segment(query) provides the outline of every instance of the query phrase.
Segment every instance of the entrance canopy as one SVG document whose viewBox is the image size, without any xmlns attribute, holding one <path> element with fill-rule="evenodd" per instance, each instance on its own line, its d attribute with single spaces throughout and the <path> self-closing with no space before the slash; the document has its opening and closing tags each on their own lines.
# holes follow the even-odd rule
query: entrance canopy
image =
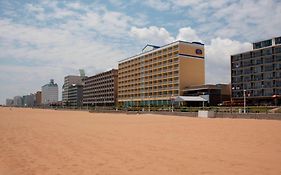
<svg viewBox="0 0 281 175">
<path fill-rule="evenodd" d="M 204 96 L 179 96 L 175 98 L 175 101 L 178 102 L 190 101 L 193 102 L 205 102 L 209 100 L 205 98 L 202 97 Z"/>
</svg>

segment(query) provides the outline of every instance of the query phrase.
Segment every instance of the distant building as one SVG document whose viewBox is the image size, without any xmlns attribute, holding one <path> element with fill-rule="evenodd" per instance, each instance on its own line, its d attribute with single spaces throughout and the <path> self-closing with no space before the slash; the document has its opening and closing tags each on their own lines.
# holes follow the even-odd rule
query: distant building
<svg viewBox="0 0 281 175">
<path fill-rule="evenodd" d="M 23 106 L 28 107 L 33 107 L 35 104 L 35 95 L 33 94 L 29 94 L 31 95 L 24 95 L 23 98 Z"/>
<path fill-rule="evenodd" d="M 63 105 L 68 106 L 69 104 L 69 88 L 72 87 L 73 89 L 72 85 L 77 85 L 78 90 L 82 84 L 83 83 L 82 80 L 84 77 L 80 76 L 73 75 L 69 75 L 64 78 L 64 84 L 62 88 L 62 99 Z M 73 90 L 71 95 L 73 96 Z"/>
<path fill-rule="evenodd" d="M 86 78 L 85 81 L 83 92 L 83 105 L 102 106 L 115 106 L 117 102 L 117 98 L 118 78 L 118 70 L 114 69 L 112 69 L 112 70 L 100 73 L 96 75 Z"/>
<path fill-rule="evenodd" d="M 37 91 L 35 95 L 35 106 L 40 106 L 42 103 L 42 92 L 41 91 Z"/>
<path fill-rule="evenodd" d="M 192 86 L 188 87 L 183 90 L 183 95 L 186 96 L 197 96 L 208 95 L 208 99 L 209 99 L 208 105 L 213 106 L 215 106 L 221 103 L 223 103 L 223 101 L 230 101 L 231 93 L 231 89 L 230 84 L 218 84 L 214 85 L 208 84 L 206 85 L 202 85 Z M 201 102 L 187 102 L 190 103 L 190 106 L 196 106 L 200 105 L 201 107 Z"/>
<path fill-rule="evenodd" d="M 23 98 L 20 96 L 15 96 L 13 100 L 13 106 L 15 106 L 19 107 L 23 106 Z"/>
<path fill-rule="evenodd" d="M 205 83 L 205 61 L 204 44 L 196 42 L 177 41 L 160 47 L 158 46 L 148 45 L 144 48 L 142 53 L 120 61 L 118 65 L 118 102 L 123 106 L 140 106 L 155 105 L 159 106 L 171 104 L 171 98 L 183 95 L 183 89 L 188 86 L 195 85 L 200 85 Z"/>
<path fill-rule="evenodd" d="M 68 87 L 68 95 L 67 106 L 76 107 L 81 107 L 83 104 L 83 85 L 76 84 L 72 84 L 72 85 Z"/>
<path fill-rule="evenodd" d="M 52 78 L 50 81 L 51 82 L 43 86 L 42 87 L 42 104 L 43 104 L 47 105 L 45 104 L 57 103 L 58 101 L 58 86 L 54 81 Z"/>
<path fill-rule="evenodd" d="M 253 43 L 253 50 L 242 53 L 236 54 L 231 56 L 231 72 L 232 92 L 232 96 L 234 100 L 243 100 L 244 93 L 247 99 L 247 103 L 257 105 L 265 104 L 270 105 L 274 105 L 281 104 L 281 36 L 276 38 L 270 39 L 263 41 Z"/>
<path fill-rule="evenodd" d="M 6 106 L 13 106 L 13 99 L 6 99 Z"/>
</svg>

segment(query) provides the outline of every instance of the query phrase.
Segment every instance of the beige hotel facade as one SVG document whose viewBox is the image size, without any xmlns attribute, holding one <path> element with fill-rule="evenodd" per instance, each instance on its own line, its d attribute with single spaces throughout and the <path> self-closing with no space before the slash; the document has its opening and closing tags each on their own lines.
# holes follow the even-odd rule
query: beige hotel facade
<svg viewBox="0 0 281 175">
<path fill-rule="evenodd" d="M 183 95 L 183 90 L 187 87 L 195 85 L 201 85 L 205 83 L 205 61 L 204 44 L 196 42 L 177 41 L 160 47 L 151 45 L 147 45 L 140 54 L 128 58 L 120 61 L 118 65 L 118 99 L 119 105 L 126 106 L 169 105 L 171 104 L 173 99 L 177 96 Z"/>
</svg>

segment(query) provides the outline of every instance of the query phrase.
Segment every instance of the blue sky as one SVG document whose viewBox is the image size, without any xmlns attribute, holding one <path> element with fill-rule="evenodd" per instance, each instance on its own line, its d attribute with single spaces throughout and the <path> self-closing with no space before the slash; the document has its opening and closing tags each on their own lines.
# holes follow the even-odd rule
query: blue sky
<svg viewBox="0 0 281 175">
<path fill-rule="evenodd" d="M 102 0 L 93 1 L 51 0 L 38 1 L 34 0 L 0 0 L 0 66 L 1 70 L 0 79 L 1 83 L 0 90 L 0 103 L 4 104 L 6 98 L 11 98 L 17 95 L 23 95 L 36 92 L 52 78 L 59 84 L 61 90 L 64 76 L 71 74 L 78 74 L 78 69 L 83 68 L 88 76 L 112 68 L 116 68 L 119 60 L 139 53 L 144 45 L 148 44 L 163 45 L 176 40 L 199 41 L 205 43 L 206 55 L 206 83 L 230 83 L 230 55 L 251 49 L 251 42 L 265 39 L 281 35 L 280 31 L 281 25 L 281 0 L 214 0 L 210 1 L 204 0 L 144 0 L 140 1 Z"/>
</svg>

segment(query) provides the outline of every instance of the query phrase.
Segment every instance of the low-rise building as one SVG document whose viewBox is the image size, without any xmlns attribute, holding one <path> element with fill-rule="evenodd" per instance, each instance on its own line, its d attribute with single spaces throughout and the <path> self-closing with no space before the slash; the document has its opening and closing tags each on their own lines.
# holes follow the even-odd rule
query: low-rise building
<svg viewBox="0 0 281 175">
<path fill-rule="evenodd" d="M 205 85 L 189 86 L 183 90 L 183 95 L 186 96 L 197 96 L 208 95 L 208 105 L 213 106 L 215 106 L 224 102 L 225 101 L 230 101 L 231 95 L 231 88 L 230 84 L 218 84 L 214 85 L 210 84 L 207 84 Z M 197 106 L 201 106 L 201 102 L 187 102 L 191 104 L 189 105 Z"/>
</svg>

